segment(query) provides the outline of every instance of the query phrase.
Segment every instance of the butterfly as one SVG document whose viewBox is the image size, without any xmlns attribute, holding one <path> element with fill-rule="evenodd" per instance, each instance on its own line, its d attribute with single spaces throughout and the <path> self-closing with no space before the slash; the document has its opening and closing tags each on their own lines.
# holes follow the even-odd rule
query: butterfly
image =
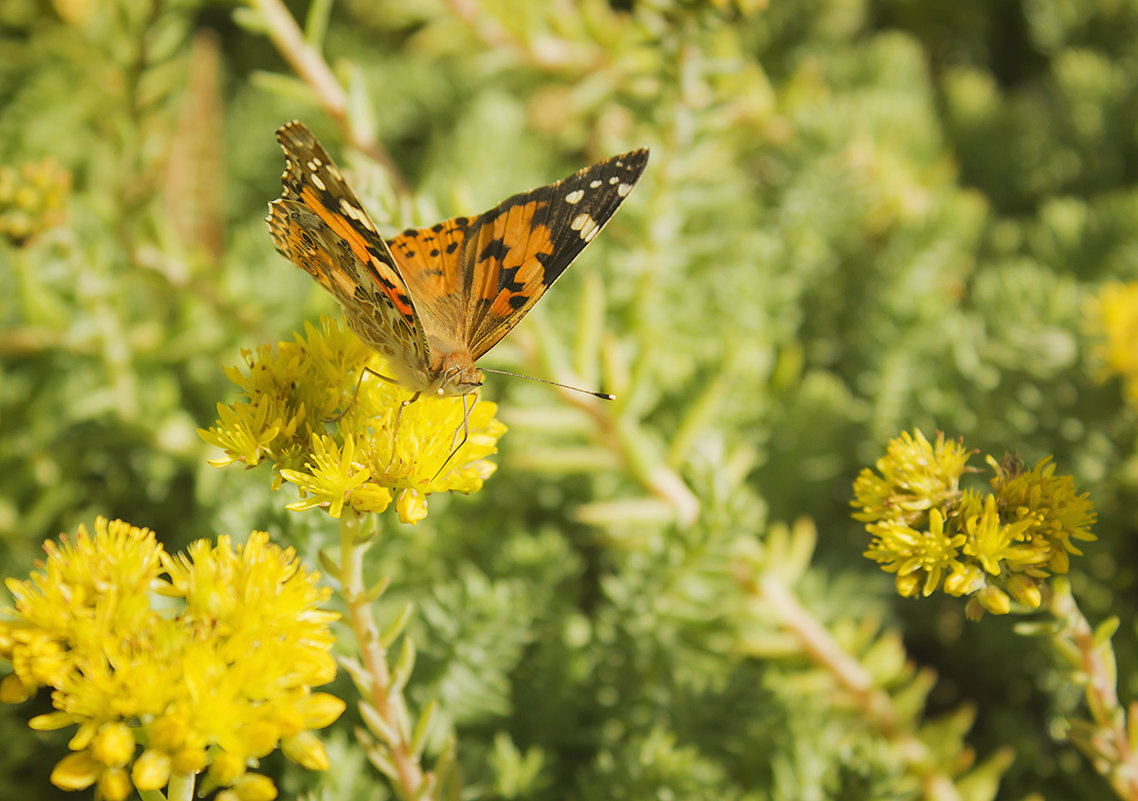
<svg viewBox="0 0 1138 801">
<path fill-rule="evenodd" d="M 293 120 L 275 132 L 286 158 L 281 197 L 271 202 L 268 225 L 278 251 L 317 280 L 343 307 L 348 324 L 369 347 L 384 356 L 393 375 L 386 377 L 416 393 L 445 397 L 472 394 L 482 385 L 483 374 L 474 363 L 510 332 L 611 218 L 633 189 L 647 164 L 648 149 L 640 149 L 600 161 L 557 182 L 513 196 L 477 217 L 453 217 L 429 227 L 408 229 L 385 241 L 328 154 L 304 124 Z"/>
</svg>

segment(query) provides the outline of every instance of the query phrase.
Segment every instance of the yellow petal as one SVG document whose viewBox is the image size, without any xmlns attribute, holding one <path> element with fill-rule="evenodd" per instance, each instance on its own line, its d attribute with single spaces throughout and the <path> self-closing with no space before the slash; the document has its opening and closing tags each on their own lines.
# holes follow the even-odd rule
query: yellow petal
<svg viewBox="0 0 1138 801">
<path fill-rule="evenodd" d="M 31 697 L 35 692 L 35 685 L 25 685 L 14 672 L 0 680 L 0 702 L 7 703 L 20 703 Z"/>
<path fill-rule="evenodd" d="M 141 790 L 157 790 L 165 786 L 169 781 L 171 773 L 172 759 L 169 754 L 152 749 L 147 749 L 135 762 L 132 768 L 132 779 L 135 786 Z"/>
<path fill-rule="evenodd" d="M 100 767 L 86 750 L 69 755 L 56 764 L 50 778 L 53 785 L 65 790 L 80 790 L 91 786 L 97 779 L 100 771 Z"/>
<path fill-rule="evenodd" d="M 126 765 L 134 755 L 136 742 L 133 731 L 130 727 L 122 723 L 111 723 L 101 727 L 91 742 L 90 749 L 93 758 L 101 764 L 116 767 Z"/>
<path fill-rule="evenodd" d="M 273 801 L 277 796 L 277 790 L 270 778 L 257 774 L 245 774 L 233 788 L 236 796 L 242 801 Z"/>
<path fill-rule="evenodd" d="M 281 741 L 281 748 L 285 756 L 309 770 L 327 770 L 330 764 L 327 754 L 320 740 L 309 731 L 305 731 Z"/>
<path fill-rule="evenodd" d="M 132 788 L 130 779 L 126 771 L 122 768 L 111 768 L 103 772 L 98 778 L 96 796 L 107 801 L 123 801 L 130 795 Z"/>
<path fill-rule="evenodd" d="M 988 611 L 994 614 L 1007 614 L 1010 610 L 1010 600 L 1007 594 L 993 586 L 989 585 L 979 592 L 976 597 L 980 604 Z"/>
<path fill-rule="evenodd" d="M 346 708 L 346 703 L 341 699 L 328 693 L 314 693 L 302 703 L 301 709 L 306 727 L 313 729 L 325 728 L 339 718 Z"/>
<path fill-rule="evenodd" d="M 405 489 L 399 494 L 396 504 L 397 511 L 401 522 L 414 525 L 427 516 L 427 506 L 425 496 L 417 490 Z"/>
</svg>

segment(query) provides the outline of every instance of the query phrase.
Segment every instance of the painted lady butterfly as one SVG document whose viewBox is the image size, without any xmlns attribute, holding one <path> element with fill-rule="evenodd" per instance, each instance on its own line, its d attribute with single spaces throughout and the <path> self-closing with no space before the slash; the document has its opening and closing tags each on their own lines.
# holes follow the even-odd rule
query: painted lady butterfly
<svg viewBox="0 0 1138 801">
<path fill-rule="evenodd" d="M 473 363 L 503 339 L 605 225 L 634 187 L 647 164 L 648 150 L 641 149 L 603 160 L 555 183 L 513 196 L 478 217 L 454 217 L 427 228 L 409 229 L 385 242 L 328 154 L 304 125 L 294 120 L 275 132 L 286 157 L 282 196 L 270 204 L 269 226 L 278 251 L 310 274 L 341 303 L 350 326 L 364 342 L 387 359 L 395 381 L 415 392 L 447 396 L 471 394 L 482 385 L 482 372 Z"/>
</svg>

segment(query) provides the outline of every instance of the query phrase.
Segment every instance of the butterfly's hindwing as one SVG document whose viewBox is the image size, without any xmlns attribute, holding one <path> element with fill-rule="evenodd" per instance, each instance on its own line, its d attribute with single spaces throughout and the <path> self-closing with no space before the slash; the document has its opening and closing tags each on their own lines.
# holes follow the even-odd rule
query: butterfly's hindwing
<svg viewBox="0 0 1138 801">
<path fill-rule="evenodd" d="M 440 222 L 428 228 L 408 229 L 389 241 L 389 245 L 399 264 L 426 329 L 436 333 L 447 332 L 453 340 L 464 344 L 465 320 L 464 283 L 462 250 L 470 220 L 466 217 L 457 217 Z"/>
</svg>

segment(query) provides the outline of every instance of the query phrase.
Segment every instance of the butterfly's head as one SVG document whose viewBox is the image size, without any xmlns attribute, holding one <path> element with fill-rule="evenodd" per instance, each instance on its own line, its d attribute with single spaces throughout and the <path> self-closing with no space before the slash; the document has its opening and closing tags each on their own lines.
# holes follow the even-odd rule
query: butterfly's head
<svg viewBox="0 0 1138 801">
<path fill-rule="evenodd" d="M 471 394 L 482 387 L 482 372 L 472 365 L 465 369 L 454 368 L 443 373 L 440 377 L 438 386 L 434 391 L 440 397 L 445 397 Z"/>
<path fill-rule="evenodd" d="M 447 397 L 471 394 L 479 389 L 483 382 L 482 372 L 474 364 L 468 352 L 464 349 L 457 349 L 446 354 L 439 359 L 438 369 L 434 371 L 434 379 L 427 391 L 441 397 Z"/>
</svg>

